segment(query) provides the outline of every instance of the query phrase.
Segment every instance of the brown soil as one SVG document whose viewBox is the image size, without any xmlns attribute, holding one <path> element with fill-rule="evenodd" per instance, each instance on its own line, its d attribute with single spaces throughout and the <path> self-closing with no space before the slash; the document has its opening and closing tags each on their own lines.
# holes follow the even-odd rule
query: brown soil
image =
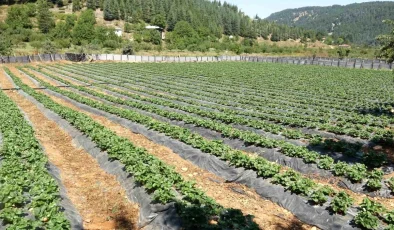
<svg viewBox="0 0 394 230">
<path fill-rule="evenodd" d="M 142 135 L 136 134 L 118 124 L 112 122 L 105 117 L 99 116 L 83 111 L 64 100 L 47 94 L 49 96 L 58 103 L 84 113 L 103 125 L 111 129 L 119 135 L 127 138 L 137 146 L 147 149 L 150 154 L 154 155 L 167 164 L 173 166 L 178 173 L 182 175 L 184 179 L 196 181 L 196 186 L 201 189 L 218 203 L 227 208 L 233 208 L 242 210 L 244 214 L 249 214 L 255 216 L 255 221 L 263 229 L 310 229 L 311 226 L 304 224 L 298 220 L 295 216 L 285 209 L 270 201 L 262 199 L 256 192 L 242 185 L 233 183 L 226 183 L 223 179 L 218 177 L 212 173 L 201 169 L 172 152 L 172 150 L 163 146 L 157 144 L 151 141 Z M 24 83 L 28 83 L 32 87 L 32 83 L 26 76 L 17 76 L 22 79 Z M 43 77 L 36 74 L 40 79 L 45 80 Z"/>
<path fill-rule="evenodd" d="M 114 176 L 106 173 L 100 167 L 95 159 L 82 149 L 76 147 L 73 142 L 71 137 L 66 133 L 54 122 L 45 117 L 35 105 L 19 94 L 14 91 L 4 91 L 26 114 L 33 125 L 36 137 L 43 146 L 50 162 L 59 168 L 61 179 L 67 191 L 68 196 L 82 217 L 84 222 L 83 224 L 85 229 L 135 229 L 139 214 L 139 210 L 138 205 L 130 202 L 127 198 L 124 190 Z M 4 74 L 0 73 L 0 81 L 3 88 L 12 88 L 11 82 L 6 78 Z M 15 74 L 19 76 L 15 68 L 10 68 Z"/>
</svg>

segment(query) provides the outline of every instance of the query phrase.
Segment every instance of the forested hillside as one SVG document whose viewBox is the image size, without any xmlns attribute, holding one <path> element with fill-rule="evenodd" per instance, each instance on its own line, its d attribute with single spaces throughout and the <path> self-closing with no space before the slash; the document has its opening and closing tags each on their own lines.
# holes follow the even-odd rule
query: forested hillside
<svg viewBox="0 0 394 230">
<path fill-rule="evenodd" d="M 271 15 L 266 19 L 273 22 L 285 24 L 289 26 L 299 26 L 304 28 L 323 32 L 332 34 L 334 40 L 340 37 L 347 41 L 359 44 L 376 44 L 376 36 L 389 31 L 389 27 L 385 24 L 381 22 L 386 19 L 394 19 L 394 2 L 390 1 L 384 2 L 373 2 L 354 4 L 343 6 L 337 5 L 326 7 L 307 7 L 295 9 L 288 9 Z"/>
<path fill-rule="evenodd" d="M 313 31 L 281 25 L 258 18 L 251 18 L 239 10 L 237 6 L 218 1 L 196 0 L 70 0 L 8 1 L 0 0 L 0 5 L 8 5 L 6 19 L 0 23 L 2 43 L 1 48 L 6 43 L 19 47 L 27 46 L 39 52 L 52 52 L 58 49 L 65 49 L 83 47 L 87 47 L 94 50 L 107 49 L 108 52 L 129 45 L 131 39 L 134 48 L 140 50 L 185 50 L 206 52 L 210 50 L 223 51 L 228 50 L 237 53 L 267 52 L 268 47 L 262 47 L 256 42 L 258 37 L 274 41 L 281 41 L 301 39 L 305 41 L 312 41 L 323 38 L 322 34 L 317 34 Z M 158 31 L 144 29 L 148 25 L 160 26 L 166 33 L 166 38 L 163 42 Z M 114 26 L 120 26 L 129 35 L 120 39 L 114 35 Z M 107 22 L 99 25 L 97 21 L 97 15 L 101 15 Z"/>
</svg>

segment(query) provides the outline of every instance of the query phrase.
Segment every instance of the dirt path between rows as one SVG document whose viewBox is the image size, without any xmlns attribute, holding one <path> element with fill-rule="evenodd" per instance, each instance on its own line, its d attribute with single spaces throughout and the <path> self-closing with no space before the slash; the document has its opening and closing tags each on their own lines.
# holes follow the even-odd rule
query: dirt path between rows
<svg viewBox="0 0 394 230">
<path fill-rule="evenodd" d="M 209 196 L 224 207 L 229 208 L 239 209 L 245 214 L 249 214 L 255 216 L 255 221 L 263 229 L 269 230 L 286 229 L 316 229 L 299 221 L 292 213 L 272 202 L 261 198 L 255 191 L 239 184 L 233 183 L 225 183 L 223 179 L 213 174 L 194 165 L 190 162 L 185 160 L 168 148 L 155 143 L 151 141 L 142 135 L 136 134 L 124 127 L 105 118 L 82 110 L 62 99 L 46 94 L 58 103 L 78 111 L 82 112 L 101 124 L 109 128 L 115 132 L 120 136 L 127 138 L 137 146 L 147 149 L 149 153 L 157 157 L 167 164 L 174 167 L 176 171 L 180 174 L 187 180 L 194 180 L 197 187 L 203 190 Z M 34 85 L 29 78 L 20 74 L 16 76 L 21 78 L 25 84 Z M 34 74 L 39 78 L 54 85 L 55 81 L 49 81 L 38 74 Z"/>
<path fill-rule="evenodd" d="M 60 170 L 61 179 L 67 191 L 67 195 L 84 220 L 83 224 L 85 229 L 135 229 L 139 214 L 139 210 L 138 205 L 130 202 L 127 198 L 124 190 L 114 176 L 109 174 L 102 170 L 95 159 L 82 149 L 78 148 L 74 145 L 71 137 L 66 133 L 54 122 L 50 120 L 31 102 L 15 91 L 4 91 L 26 114 L 30 121 L 32 122 L 36 137 L 44 147 L 49 160 L 52 163 Z M 0 81 L 2 88 L 12 88 L 12 84 L 2 71 L 0 74 Z M 15 68 L 9 67 L 17 76 L 20 76 Z"/>
</svg>

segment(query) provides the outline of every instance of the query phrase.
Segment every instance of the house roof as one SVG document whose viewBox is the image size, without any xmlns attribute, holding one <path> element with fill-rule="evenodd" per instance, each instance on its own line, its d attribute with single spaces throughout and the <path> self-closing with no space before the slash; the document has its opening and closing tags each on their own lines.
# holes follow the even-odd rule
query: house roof
<svg viewBox="0 0 394 230">
<path fill-rule="evenodd" d="M 161 27 L 157 26 L 147 26 L 144 28 L 149 29 L 163 29 Z"/>
</svg>

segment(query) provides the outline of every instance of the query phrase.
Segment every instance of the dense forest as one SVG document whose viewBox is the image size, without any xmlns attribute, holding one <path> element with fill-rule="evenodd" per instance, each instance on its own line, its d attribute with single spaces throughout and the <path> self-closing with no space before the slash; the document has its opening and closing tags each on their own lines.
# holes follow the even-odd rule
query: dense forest
<svg viewBox="0 0 394 230">
<path fill-rule="evenodd" d="M 377 36 L 390 30 L 387 24 L 382 23 L 383 20 L 390 19 L 394 19 L 394 2 L 390 1 L 385 2 L 371 2 L 347 5 L 345 6 L 336 5 L 327 7 L 307 7 L 295 9 L 289 9 L 270 15 L 267 20 L 291 26 L 299 26 L 304 28 L 318 31 L 322 31 L 326 33 L 332 33 L 332 39 L 334 40 L 340 37 L 349 42 L 359 44 L 375 45 Z"/>
<path fill-rule="evenodd" d="M 0 0 L 0 5 L 10 5 L 7 9 L 7 16 L 4 21 L 0 21 L 0 50 L 1 54 L 10 53 L 10 50 L 3 47 L 21 47 L 27 45 L 41 52 L 53 52 L 58 49 L 68 49 L 72 47 L 87 47 L 91 50 L 98 50 L 102 49 L 113 50 L 132 45 L 135 49 L 144 50 L 158 50 L 169 49 L 197 51 L 206 52 L 210 50 L 222 51 L 227 50 L 237 53 L 248 53 L 267 52 L 278 47 L 261 46 L 257 42 L 257 38 L 275 41 L 295 40 L 312 41 L 323 38 L 324 34 L 296 27 L 282 25 L 255 17 L 251 18 L 239 10 L 237 6 L 218 1 L 196 0 L 68 0 L 10 1 Z M 102 12 L 105 21 L 116 21 L 121 23 L 125 32 L 132 34 L 132 41 L 118 38 L 114 32 L 114 26 L 97 25 L 96 12 Z M 161 27 L 167 33 L 165 41 L 161 39 L 159 31 L 145 29 L 146 25 L 153 25 Z M 72 13 L 67 13 L 64 9 L 72 9 Z"/>
</svg>

